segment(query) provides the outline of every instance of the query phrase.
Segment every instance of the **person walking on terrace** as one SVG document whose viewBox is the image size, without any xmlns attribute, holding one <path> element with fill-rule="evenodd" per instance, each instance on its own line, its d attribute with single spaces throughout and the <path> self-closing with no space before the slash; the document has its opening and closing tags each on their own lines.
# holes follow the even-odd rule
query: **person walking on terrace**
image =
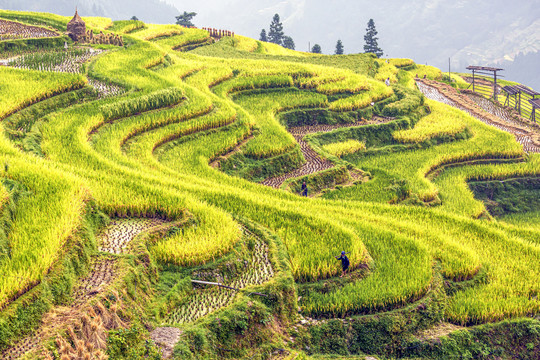
<svg viewBox="0 0 540 360">
<path fill-rule="evenodd" d="M 301 191 L 302 196 L 307 197 L 308 193 L 308 190 L 307 185 L 305 179 L 302 184 Z"/>
<path fill-rule="evenodd" d="M 338 256 L 334 257 L 338 260 L 341 260 L 342 270 L 342 275 L 339 277 L 343 277 L 346 273 L 348 269 L 350 264 L 349 260 L 346 255 L 345 251 L 341 251 L 341 256 Z"/>
<path fill-rule="evenodd" d="M 388 77 L 385 81 L 386 86 L 390 86 L 390 78 Z"/>
</svg>

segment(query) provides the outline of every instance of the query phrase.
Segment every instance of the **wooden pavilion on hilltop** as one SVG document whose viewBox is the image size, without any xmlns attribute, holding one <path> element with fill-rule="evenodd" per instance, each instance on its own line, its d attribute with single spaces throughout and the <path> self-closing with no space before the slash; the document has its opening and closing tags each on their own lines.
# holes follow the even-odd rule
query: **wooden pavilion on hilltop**
<svg viewBox="0 0 540 360">
<path fill-rule="evenodd" d="M 67 27 L 67 32 L 70 37 L 73 41 L 79 41 L 85 38 L 86 34 L 86 25 L 82 18 L 81 18 L 78 13 L 78 12 L 77 8 L 74 16 L 68 24 Z"/>
</svg>

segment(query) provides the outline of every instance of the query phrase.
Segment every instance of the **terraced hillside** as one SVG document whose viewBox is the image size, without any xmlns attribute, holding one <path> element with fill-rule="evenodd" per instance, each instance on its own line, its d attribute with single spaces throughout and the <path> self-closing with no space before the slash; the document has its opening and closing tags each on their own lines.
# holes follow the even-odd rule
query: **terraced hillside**
<svg viewBox="0 0 540 360">
<path fill-rule="evenodd" d="M 485 110 L 455 88 L 441 83 L 441 71 L 404 59 L 379 60 L 369 54 L 330 56 L 300 53 L 240 36 L 212 39 L 205 30 L 97 18 L 86 20 L 94 32 L 106 31 L 123 35 L 125 47 L 72 45 L 63 56 L 49 54 L 52 42 L 41 48 L 31 39 L 5 53 L 9 66 L 0 66 L 0 157 L 1 185 L 0 278 L 0 350 L 2 358 L 82 359 L 187 358 L 318 358 L 322 356 L 441 359 L 470 353 L 470 358 L 538 358 L 540 354 L 540 233 L 537 208 L 515 199 L 535 199 L 540 171 L 539 126 L 512 117 L 492 103 Z M 0 11 L 0 18 L 65 32 L 65 19 L 54 15 Z M 345 250 L 351 265 L 344 277 L 337 256 Z M 511 178 L 513 185 L 493 188 Z M 300 196 L 305 181 L 308 196 Z"/>
</svg>

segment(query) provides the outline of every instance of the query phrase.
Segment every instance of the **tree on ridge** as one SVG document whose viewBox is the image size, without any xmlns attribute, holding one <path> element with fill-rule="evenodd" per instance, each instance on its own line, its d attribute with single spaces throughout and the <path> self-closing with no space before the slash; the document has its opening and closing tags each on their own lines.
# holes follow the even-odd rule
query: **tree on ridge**
<svg viewBox="0 0 540 360">
<path fill-rule="evenodd" d="M 295 44 L 293 39 L 289 36 L 284 36 L 283 39 L 283 47 L 287 48 L 288 49 L 295 50 Z"/>
<path fill-rule="evenodd" d="M 344 47 L 341 40 L 338 40 L 336 46 L 335 54 L 338 55 L 343 55 L 344 53 Z"/>
<path fill-rule="evenodd" d="M 185 13 L 178 16 L 176 16 L 176 24 L 179 25 L 186 27 L 192 27 L 196 26 L 190 21 L 198 14 L 195 12 L 191 12 L 189 13 L 185 11 L 183 12 Z"/>
<path fill-rule="evenodd" d="M 379 48 L 378 43 L 378 39 L 376 36 L 378 33 L 375 26 L 374 20 L 370 19 L 367 26 L 366 33 L 364 37 L 365 42 L 364 49 L 364 53 L 374 53 L 379 59 L 383 54 L 383 50 Z"/>
<path fill-rule="evenodd" d="M 319 44 L 315 44 L 312 48 L 311 51 L 312 53 L 321 54 L 322 52 L 321 46 Z"/>
<path fill-rule="evenodd" d="M 260 38 L 259 40 L 261 41 L 268 42 L 267 33 L 266 35 L 266 30 L 264 29 L 263 28 L 260 34 Z"/>
<path fill-rule="evenodd" d="M 283 26 L 281 22 L 280 21 L 280 16 L 276 13 L 273 18 L 272 22 L 270 25 L 270 30 L 268 34 L 268 38 L 269 42 L 274 43 L 282 46 L 284 33 L 283 30 Z"/>
</svg>

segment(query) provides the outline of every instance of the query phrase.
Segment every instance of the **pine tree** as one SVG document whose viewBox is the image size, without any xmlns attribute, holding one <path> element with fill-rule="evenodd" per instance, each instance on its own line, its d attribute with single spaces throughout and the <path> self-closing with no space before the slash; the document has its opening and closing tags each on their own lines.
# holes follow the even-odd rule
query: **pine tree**
<svg viewBox="0 0 540 360">
<path fill-rule="evenodd" d="M 272 22 L 270 25 L 270 30 L 268 34 L 268 38 L 269 42 L 274 43 L 280 45 L 282 45 L 284 33 L 283 30 L 283 26 L 281 22 L 280 21 L 280 16 L 277 14 L 275 14 Z"/>
<path fill-rule="evenodd" d="M 336 46 L 335 54 L 338 55 L 343 55 L 344 53 L 344 47 L 341 40 L 338 40 Z"/>
<path fill-rule="evenodd" d="M 376 36 L 378 33 L 375 26 L 373 19 L 370 19 L 367 26 L 366 33 L 364 37 L 365 42 L 364 49 L 365 53 L 372 53 L 379 57 L 383 56 L 383 50 L 378 47 L 378 39 Z"/>
<path fill-rule="evenodd" d="M 319 44 L 315 44 L 312 48 L 311 51 L 312 53 L 321 54 L 322 52 L 321 46 Z"/>
<path fill-rule="evenodd" d="M 198 14 L 194 12 L 187 13 L 189 12 L 184 11 L 184 14 L 177 16 L 176 17 L 176 24 L 186 27 L 194 27 L 194 24 L 190 21 Z"/>
<path fill-rule="evenodd" d="M 268 42 L 267 33 L 266 35 L 266 30 L 264 29 L 263 28 L 260 34 L 260 41 Z"/>
<path fill-rule="evenodd" d="M 295 50 L 295 44 L 293 40 L 290 36 L 284 36 L 283 39 L 283 47 L 287 48 L 288 49 Z"/>
</svg>

